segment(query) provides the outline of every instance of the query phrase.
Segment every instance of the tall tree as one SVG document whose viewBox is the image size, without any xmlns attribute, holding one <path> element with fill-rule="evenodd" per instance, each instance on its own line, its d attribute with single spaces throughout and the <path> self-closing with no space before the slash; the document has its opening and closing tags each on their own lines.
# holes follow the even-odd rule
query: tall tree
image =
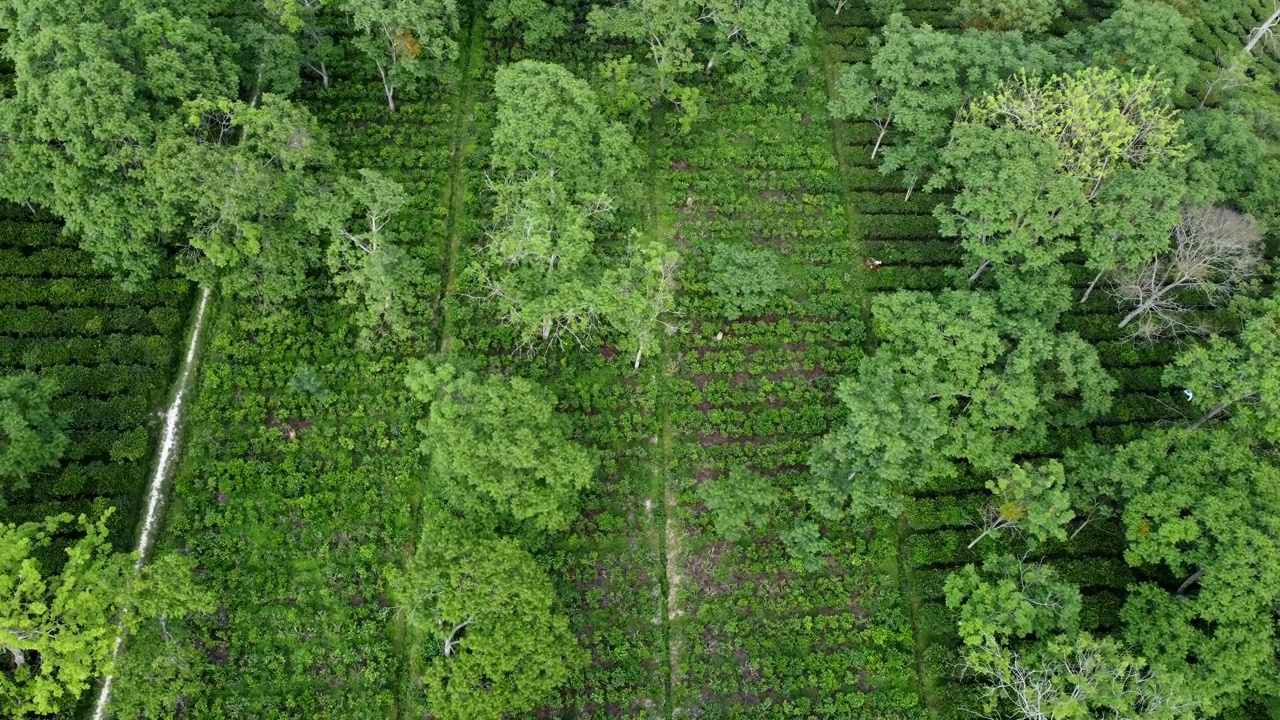
<svg viewBox="0 0 1280 720">
<path fill-rule="evenodd" d="M 1167 587 L 1146 581 L 1133 588 L 1122 612 L 1126 635 L 1158 667 L 1180 679 L 1208 716 L 1247 698 L 1280 698 L 1280 679 L 1275 675 L 1276 636 L 1275 609 L 1280 593 L 1280 470 L 1254 444 L 1252 435 L 1237 428 L 1220 426 L 1195 430 L 1157 430 L 1118 451 L 1109 470 L 1125 495 L 1123 517 L 1128 544 L 1124 557 L 1132 565 L 1174 578 Z"/>
<path fill-rule="evenodd" d="M 1280 298 L 1273 297 L 1259 301 L 1239 300 L 1236 308 L 1246 319 L 1243 329 L 1236 337 L 1211 336 L 1206 343 L 1193 345 L 1179 354 L 1164 371 L 1164 381 L 1167 386 L 1181 389 L 1198 414 L 1191 423 L 1192 428 L 1228 417 L 1235 418 L 1234 422 L 1274 443 L 1280 443 Z"/>
<path fill-rule="evenodd" d="M 1224 208 L 1202 207 L 1183 207 L 1181 222 L 1174 229 L 1172 248 L 1145 263 L 1126 266 L 1117 277 L 1115 293 L 1120 302 L 1133 308 L 1118 324 L 1121 329 L 1138 320 L 1135 336 L 1155 339 L 1164 334 L 1201 330 L 1185 319 L 1190 308 L 1186 301 L 1188 294 L 1209 305 L 1223 305 L 1235 290 L 1259 271 L 1262 262 L 1261 233 L 1252 217 Z"/>
<path fill-rule="evenodd" d="M 189 274 L 205 283 L 218 283 L 226 293 L 274 303 L 296 296 L 305 284 L 307 272 L 321 261 L 320 227 L 329 215 L 322 171 L 332 163 L 333 153 L 313 116 L 305 108 L 268 93 L 256 107 L 241 102 L 201 100 L 186 105 L 187 122 L 182 132 L 173 132 L 161 145 L 155 160 L 147 169 L 151 191 L 172 214 L 190 228 L 190 245 L 199 253 L 185 257 Z"/>
<path fill-rule="evenodd" d="M 384 92 L 390 111 L 396 110 L 395 91 L 419 79 L 440 77 L 448 70 L 448 64 L 457 59 L 459 50 L 455 37 L 459 31 L 456 0 L 340 0 L 340 7 L 349 14 L 355 27 L 363 34 L 355 45 L 374 61 L 384 88 Z"/>
<path fill-rule="evenodd" d="M 694 59 L 693 44 L 699 33 L 699 7 L 696 0 L 624 0 L 610 6 L 595 6 L 588 15 L 589 29 L 594 36 L 619 38 L 646 47 L 648 58 L 651 63 L 647 80 L 641 90 L 643 96 L 655 102 L 661 99 L 683 102 L 686 95 L 685 85 L 688 77 L 698 69 L 699 65 Z"/>
<path fill-rule="evenodd" d="M 1031 78 L 1024 74 L 1006 81 L 999 89 L 968 104 L 961 120 L 993 127 L 1009 126 L 1025 130 L 1058 145 L 1058 169 L 1081 183 L 1092 201 L 1104 183 L 1115 171 L 1177 160 L 1185 155 L 1185 147 L 1177 143 L 1181 120 L 1170 105 L 1168 85 L 1149 75 L 1135 75 L 1110 69 L 1087 68 L 1077 72 L 1059 75 L 1045 80 Z"/>
<path fill-rule="evenodd" d="M 809 56 L 807 41 L 817 23 L 807 3 L 797 0 L 706 0 L 699 19 L 709 21 L 715 28 L 716 47 L 705 67 L 710 70 L 722 65 L 729 69 L 726 82 L 752 96 L 759 96 L 765 91 L 789 87 L 796 74 Z"/>
<path fill-rule="evenodd" d="M 361 168 L 358 180 L 348 179 L 343 183 L 343 195 L 350 200 L 346 208 L 354 207 L 360 219 L 354 226 L 349 222 L 350 214 L 333 224 L 333 236 L 327 252 L 327 259 L 334 283 L 339 289 L 339 301 L 353 308 L 356 322 L 366 343 L 384 335 L 415 337 L 425 323 L 424 298 L 426 290 L 419 285 L 427 274 L 422 263 L 399 243 L 395 233 L 387 227 L 392 218 L 410 201 L 401 184 L 376 171 Z"/>
<path fill-rule="evenodd" d="M 1094 349 L 1074 334 L 1055 334 L 1052 328 L 1057 316 L 1027 318 L 1001 309 L 990 295 L 952 290 L 937 297 L 907 291 L 874 299 L 872 311 L 880 346 L 861 361 L 854 377 L 843 382 L 836 393 L 849 411 L 847 422 L 823 438 L 811 453 L 814 481 L 798 491 L 825 517 L 861 516 L 874 509 L 896 515 L 902 508 L 901 493 L 955 475 L 957 460 L 967 460 L 978 473 L 995 474 L 1009 469 L 1015 456 L 1039 447 L 1052 427 L 1078 426 L 1106 409 L 1115 384 L 1102 369 Z"/>
<path fill-rule="evenodd" d="M 57 388 L 51 380 L 27 372 L 0 377 L 0 483 L 0 506 L 4 503 L 4 490 L 8 488 L 24 488 L 29 486 L 28 477 L 32 474 L 58 464 L 68 444 L 60 419 L 49 406 Z"/>
<path fill-rule="evenodd" d="M 644 356 L 657 346 L 663 333 L 675 333 L 678 327 L 670 320 L 675 311 L 675 273 L 679 263 L 679 254 L 656 240 L 635 242 L 617 265 L 604 272 L 602 286 L 608 289 L 602 296 L 602 312 L 612 327 L 621 335 L 620 344 L 625 351 L 635 351 L 633 368 L 638 369 Z"/>
<path fill-rule="evenodd" d="M 15 70 L 12 96 L 0 99 L 0 151 L 6 169 L 0 180 L 0 194 L 17 202 L 35 202 L 58 214 L 99 264 L 136 283 L 145 282 L 167 250 L 168 235 L 181 229 L 177 218 L 160 208 L 146 185 L 146 167 L 156 153 L 156 144 L 168 119 L 181 112 L 182 104 L 199 96 L 234 98 L 239 82 L 232 42 L 215 27 L 199 5 L 177 5 L 164 1 L 142 4 L 108 0 L 87 5 L 62 0 L 17 0 L 0 5 L 0 27 L 8 32 L 2 51 Z"/>
<path fill-rule="evenodd" d="M 1096 65 L 1136 73 L 1152 71 L 1166 79 L 1174 92 L 1181 94 L 1192 82 L 1197 73 L 1197 63 L 1190 53 L 1195 44 L 1191 31 L 1193 22 L 1169 3 L 1144 0 L 1123 0 L 1118 8 L 1107 18 L 1091 28 L 1086 35 L 1083 49 L 1086 56 Z"/>
<path fill-rule="evenodd" d="M 1006 265 L 1033 272 L 1054 264 L 1074 248 L 1076 236 L 1087 217 L 1088 201 L 1077 180 L 1058 171 L 1059 149 L 1050 141 L 1025 131 L 1007 127 L 993 128 L 977 123 L 959 123 L 953 132 L 952 142 L 943 152 L 944 171 L 935 176 L 926 188 L 942 188 L 953 182 L 961 188 L 949 207 L 941 204 L 935 211 L 943 235 L 959 237 L 963 248 L 979 263 L 969 280 L 974 282 L 990 264 Z"/>
<path fill-rule="evenodd" d="M 985 537 L 999 531 L 1014 530 L 1033 548 L 1050 539 L 1066 540 L 1065 526 L 1074 518 L 1070 497 L 1064 488 L 1065 479 L 1062 465 L 1055 459 L 1038 466 L 1027 463 L 1018 463 L 985 484 L 992 493 L 992 498 L 982 511 L 983 532 L 969 544 L 970 550 Z"/>
<path fill-rule="evenodd" d="M 586 663 L 586 654 L 578 648 L 564 616 L 555 609 L 555 589 L 535 559 L 510 539 L 488 539 L 459 532 L 441 517 L 441 523 L 427 522 L 417 553 L 404 572 L 393 577 L 392 584 L 415 647 L 414 668 L 425 690 L 428 710 L 438 720 L 497 720 L 537 708 L 552 699 L 552 694 Z"/>
<path fill-rule="evenodd" d="M 446 505 L 480 527 L 525 533 L 526 537 L 536 538 L 566 530 L 576 514 L 577 495 L 590 484 L 596 467 L 588 450 L 572 440 L 567 419 L 555 412 L 556 396 L 524 378 L 492 375 L 482 378 L 471 372 L 461 372 L 449 363 L 433 369 L 422 363 L 414 364 L 407 381 L 411 390 L 430 405 L 429 415 L 418 423 L 424 437 L 420 450 L 430 457 L 430 487 Z"/>
<path fill-rule="evenodd" d="M 94 522 L 81 515 L 75 525 L 80 536 L 66 548 L 67 561 L 56 574 L 41 566 L 35 551 L 49 546 L 72 518 L 69 514 L 52 516 L 39 523 L 0 525 L 0 653 L 0 716 L 19 719 L 71 711 L 94 680 L 109 671 L 118 632 L 131 632 L 139 623 L 211 606 L 207 598 L 192 586 L 190 562 L 163 555 L 152 568 L 138 575 L 129 556 L 113 552 L 105 528 L 112 512 L 110 508 Z"/>
</svg>

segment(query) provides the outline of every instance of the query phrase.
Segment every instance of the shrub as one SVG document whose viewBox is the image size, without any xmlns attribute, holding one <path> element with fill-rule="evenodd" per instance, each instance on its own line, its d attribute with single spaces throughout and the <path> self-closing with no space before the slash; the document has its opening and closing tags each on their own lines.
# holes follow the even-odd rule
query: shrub
<svg viewBox="0 0 1280 720">
<path fill-rule="evenodd" d="M 785 276 L 778 262 L 777 254 L 769 248 L 740 245 L 719 245 L 710 263 L 710 277 L 708 288 L 722 304 L 722 312 L 727 319 L 734 320 L 744 314 L 753 313 L 768 305 L 777 293 L 785 287 Z"/>
</svg>

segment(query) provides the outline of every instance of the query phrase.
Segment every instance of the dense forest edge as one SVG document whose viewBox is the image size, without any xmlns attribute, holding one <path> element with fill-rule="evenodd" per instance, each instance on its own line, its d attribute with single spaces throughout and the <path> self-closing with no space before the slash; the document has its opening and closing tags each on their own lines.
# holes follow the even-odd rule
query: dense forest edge
<svg viewBox="0 0 1280 720">
<path fill-rule="evenodd" d="M 0 7 L 0 718 L 215 718 L 1039 718 L 1280 719 L 1279 302 L 1272 277 L 1280 204 L 1279 8 L 1269 0 L 491 0 L 106 0 L 12 0 Z M 165 417 L 202 292 L 209 300 L 154 551 L 136 552 Z"/>
</svg>

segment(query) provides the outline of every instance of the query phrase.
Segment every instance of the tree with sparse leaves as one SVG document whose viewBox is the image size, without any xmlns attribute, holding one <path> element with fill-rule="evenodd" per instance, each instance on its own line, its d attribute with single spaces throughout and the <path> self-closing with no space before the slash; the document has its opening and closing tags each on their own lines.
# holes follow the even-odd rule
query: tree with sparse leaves
<svg viewBox="0 0 1280 720">
<path fill-rule="evenodd" d="M 1135 336 L 1152 340 L 1164 334 L 1201 330 L 1186 319 L 1189 310 L 1188 295 L 1210 305 L 1223 305 L 1235 290 L 1259 272 L 1262 262 L 1262 236 L 1255 221 L 1249 216 L 1226 208 L 1204 207 L 1183 207 L 1181 222 L 1174 228 L 1172 248 L 1145 263 L 1126 266 L 1117 275 L 1114 292 L 1121 304 L 1132 308 L 1119 324 L 1121 329 L 1137 321 Z"/>
<path fill-rule="evenodd" d="M 343 194 L 351 199 L 361 220 L 353 226 L 346 222 L 347 218 L 335 223 L 327 257 L 334 284 L 340 289 L 339 301 L 352 307 L 363 337 L 367 342 L 383 335 L 415 337 L 425 323 L 425 296 L 428 290 L 420 286 L 427 274 L 424 266 L 399 240 L 387 224 L 408 203 L 409 198 L 400 184 L 376 171 L 361 169 L 358 180 L 346 180 Z"/>
</svg>

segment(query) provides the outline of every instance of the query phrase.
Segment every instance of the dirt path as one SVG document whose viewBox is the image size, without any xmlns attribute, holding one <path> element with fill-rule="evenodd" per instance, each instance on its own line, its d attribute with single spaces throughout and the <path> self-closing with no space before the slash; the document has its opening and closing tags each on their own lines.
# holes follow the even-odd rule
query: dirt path
<svg viewBox="0 0 1280 720">
<path fill-rule="evenodd" d="M 207 286 L 201 289 L 191 326 L 186 352 L 174 384 L 170 402 L 162 416 L 164 420 L 156 463 L 148 487 L 146 509 L 135 551 L 138 555 L 134 569 L 140 570 L 153 546 L 162 517 L 165 492 L 177 466 L 176 460 L 179 456 L 182 423 L 187 392 L 191 387 L 196 374 L 198 351 L 203 330 L 207 320 L 211 291 Z M 103 680 L 94 708 L 93 720 L 103 720 L 111 695 L 114 677 L 108 674 Z M 123 635 L 117 634 L 112 656 L 117 657 L 122 647 Z"/>
<path fill-rule="evenodd" d="M 462 244 L 463 224 L 460 218 L 465 213 L 467 188 L 466 161 L 473 147 L 472 128 L 475 117 L 475 75 L 482 62 L 484 22 L 483 13 L 477 13 L 458 63 L 460 82 L 453 104 L 454 129 L 450 143 L 450 168 L 443 191 L 444 204 L 448 209 L 446 232 L 440 247 L 440 266 L 443 273 L 434 308 L 435 325 L 439 333 L 439 353 L 448 352 L 452 341 L 452 327 L 448 317 L 449 299 L 456 285 L 457 263 Z M 392 650 L 402 658 L 402 671 L 398 687 L 398 697 L 390 717 L 412 717 L 414 705 L 405 694 L 413 685 L 409 677 L 412 671 L 412 661 L 406 641 L 406 628 L 403 617 L 397 615 L 392 622 Z M 422 486 L 419 482 L 410 501 L 411 511 L 415 528 L 401 552 L 401 563 L 407 565 L 416 552 L 416 542 L 421 533 Z"/>
</svg>

